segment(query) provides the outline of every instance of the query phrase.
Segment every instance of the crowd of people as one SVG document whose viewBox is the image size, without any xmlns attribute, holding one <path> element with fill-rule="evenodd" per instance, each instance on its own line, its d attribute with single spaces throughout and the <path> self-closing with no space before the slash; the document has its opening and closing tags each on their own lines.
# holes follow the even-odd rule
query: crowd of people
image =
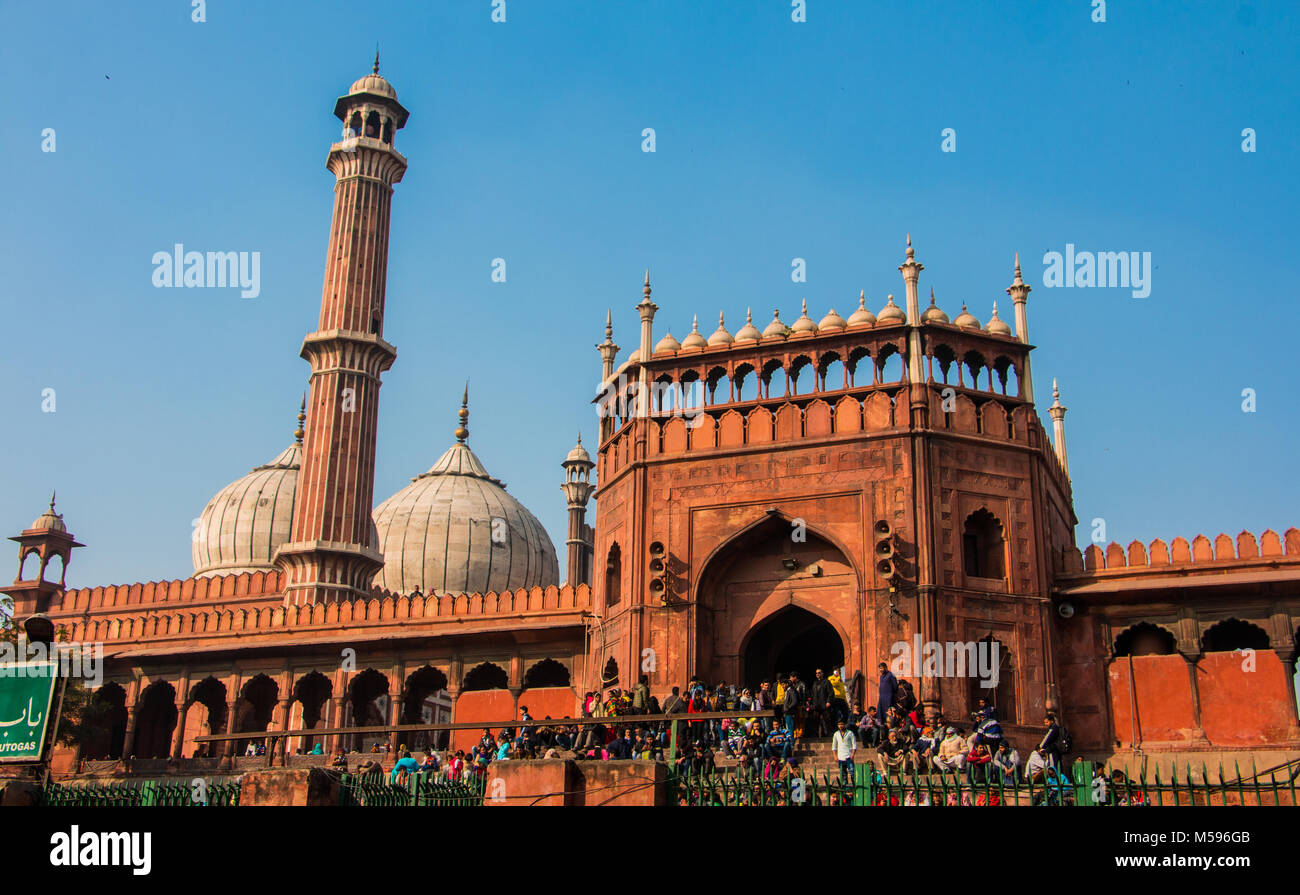
<svg viewBox="0 0 1300 895">
<path fill-rule="evenodd" d="M 809 685 L 795 672 L 779 674 L 751 689 L 722 682 L 712 687 L 695 678 L 684 688 L 674 687 L 660 704 L 644 675 L 632 689 L 585 693 L 582 705 L 583 724 L 561 724 L 547 717 L 537 721 L 522 705 L 517 726 L 484 731 L 478 743 L 468 750 L 424 751 L 420 758 L 401 746 L 391 773 L 395 779 L 413 773 L 464 781 L 484 776 L 492 761 L 576 757 L 584 759 L 672 761 L 681 776 L 711 775 L 722 756 L 743 771 L 773 781 L 799 775 L 799 750 L 809 739 L 828 740 L 841 780 L 853 780 L 859 750 L 875 749 L 877 770 L 886 777 L 933 773 L 962 775 L 973 781 L 1015 786 L 1025 780 L 1064 786 L 1061 756 L 1069 750 L 1069 737 L 1052 712 L 1044 718 L 1045 733 L 1026 759 L 1004 735 L 994 706 L 980 698 L 968 725 L 952 723 L 939 714 L 927 718 L 910 682 L 896 678 L 881 662 L 877 703 L 865 707 L 848 696 L 860 687 L 847 685 L 841 671 L 816 669 Z M 357 767 L 359 772 L 382 770 L 383 758 L 370 758 Z M 339 749 L 332 767 L 347 770 L 347 756 Z M 678 755 L 672 756 L 672 727 L 677 726 Z M 692 721 L 690 716 L 707 713 L 719 716 Z"/>
</svg>

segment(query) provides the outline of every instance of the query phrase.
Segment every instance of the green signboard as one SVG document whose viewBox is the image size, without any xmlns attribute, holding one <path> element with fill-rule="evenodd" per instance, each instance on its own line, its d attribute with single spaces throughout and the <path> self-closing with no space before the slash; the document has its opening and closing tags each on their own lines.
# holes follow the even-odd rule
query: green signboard
<svg viewBox="0 0 1300 895">
<path fill-rule="evenodd" d="M 0 663 L 0 761 L 38 762 L 42 758 L 50 716 L 54 709 L 55 686 L 57 681 L 57 666 L 52 663 Z"/>
</svg>

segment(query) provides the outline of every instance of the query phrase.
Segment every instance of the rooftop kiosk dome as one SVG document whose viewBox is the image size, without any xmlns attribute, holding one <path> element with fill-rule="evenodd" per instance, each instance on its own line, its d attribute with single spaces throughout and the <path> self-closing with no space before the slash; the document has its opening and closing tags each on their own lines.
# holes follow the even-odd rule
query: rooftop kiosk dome
<svg viewBox="0 0 1300 895">
<path fill-rule="evenodd" d="M 491 475 L 467 445 L 467 388 L 455 433 L 456 440 L 429 470 L 375 508 L 374 518 L 384 565 L 374 584 L 395 593 L 486 593 L 559 584 L 558 562 L 554 546 L 538 518 L 505 490 L 505 485 Z"/>
</svg>

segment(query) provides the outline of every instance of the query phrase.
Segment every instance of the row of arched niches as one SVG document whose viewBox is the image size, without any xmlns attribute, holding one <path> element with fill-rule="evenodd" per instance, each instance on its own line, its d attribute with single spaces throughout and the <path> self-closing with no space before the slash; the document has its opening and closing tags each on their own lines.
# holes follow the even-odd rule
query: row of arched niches
<svg viewBox="0 0 1300 895">
<path fill-rule="evenodd" d="M 766 357 L 748 352 L 701 352 L 698 364 L 653 373 L 646 397 L 655 432 L 650 448 L 652 454 L 723 448 L 884 429 L 908 425 L 905 343 L 900 339 L 875 345 L 838 346 Z M 931 396 L 931 427 L 1026 442 L 1034 414 L 1022 399 L 1020 352 L 992 353 L 971 348 L 961 351 L 941 342 L 926 350 L 921 363 Z M 618 435 L 638 412 L 639 383 L 614 377 L 603 396 L 602 443 Z M 615 469 L 626 463 L 627 445 L 615 445 Z M 1006 349 L 1023 347 L 1018 343 L 1008 343 Z"/>
<path fill-rule="evenodd" d="M 342 692 L 336 692 L 333 677 L 314 670 L 295 674 L 288 693 L 282 692 L 275 676 L 260 672 L 243 681 L 237 693 L 230 693 L 220 675 L 194 676 L 187 691 L 178 693 L 174 681 L 157 679 L 143 688 L 135 705 L 127 706 L 127 691 L 120 682 L 108 681 L 96 690 L 92 698 L 101 705 L 106 720 L 82 752 L 88 760 L 121 758 L 130 717 L 136 720 L 133 754 L 139 758 L 166 758 L 171 752 L 178 723 L 186 723 L 189 712 L 199 712 L 199 717 L 185 726 L 205 732 L 251 733 L 272 729 L 275 707 L 283 701 L 302 704 L 295 718 L 305 728 L 324 727 L 328 699 L 342 697 L 346 716 L 334 722 L 341 727 L 388 724 L 387 714 L 377 702 L 383 697 L 400 698 L 399 724 L 420 724 L 426 699 L 446 691 L 450 684 L 443 670 L 426 664 L 407 673 L 404 681 L 392 679 L 382 671 L 369 667 L 351 676 Z M 567 664 L 548 657 L 530 664 L 521 681 L 523 694 L 535 688 L 568 688 L 572 681 Z M 501 665 L 487 661 L 465 670 L 458 693 L 509 688 L 509 675 Z M 344 735 L 355 748 L 361 737 Z M 230 710 L 236 714 L 231 724 Z"/>
<path fill-rule="evenodd" d="M 1244 650 L 1269 650 L 1275 647 L 1267 631 L 1259 625 L 1249 620 L 1231 617 L 1212 623 L 1203 623 L 1197 646 L 1202 653 L 1229 652 Z M 1174 632 L 1177 627 L 1176 620 L 1164 625 L 1150 621 L 1142 621 L 1129 625 L 1117 634 L 1112 643 L 1112 654 L 1118 658 L 1132 656 L 1171 655 L 1179 651 L 1178 639 Z"/>
</svg>

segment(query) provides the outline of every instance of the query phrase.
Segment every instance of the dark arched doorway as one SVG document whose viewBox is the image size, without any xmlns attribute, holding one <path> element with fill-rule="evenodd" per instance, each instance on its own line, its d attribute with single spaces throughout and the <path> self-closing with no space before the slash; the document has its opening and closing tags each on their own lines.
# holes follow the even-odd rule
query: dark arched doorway
<svg viewBox="0 0 1300 895">
<path fill-rule="evenodd" d="M 844 645 L 839 633 L 824 619 L 809 611 L 795 606 L 788 606 L 760 622 L 748 635 L 743 653 L 742 678 L 745 686 L 755 689 L 765 680 L 774 680 L 778 671 L 783 677 L 794 671 L 804 683 L 813 680 L 815 670 L 820 668 L 826 673 L 843 666 L 845 658 Z"/>
<path fill-rule="evenodd" d="M 83 747 L 83 757 L 89 760 L 118 759 L 122 757 L 128 719 L 125 690 L 117 683 L 109 682 L 96 691 L 93 700 L 92 711 L 101 722 L 91 734 L 89 742 Z"/>
<path fill-rule="evenodd" d="M 141 697 L 137 713 L 136 733 L 132 752 L 135 757 L 147 759 L 158 758 L 167 758 L 170 754 L 172 735 L 177 722 L 178 710 L 175 704 L 175 689 L 169 682 L 157 681 L 146 688 Z"/>
</svg>

